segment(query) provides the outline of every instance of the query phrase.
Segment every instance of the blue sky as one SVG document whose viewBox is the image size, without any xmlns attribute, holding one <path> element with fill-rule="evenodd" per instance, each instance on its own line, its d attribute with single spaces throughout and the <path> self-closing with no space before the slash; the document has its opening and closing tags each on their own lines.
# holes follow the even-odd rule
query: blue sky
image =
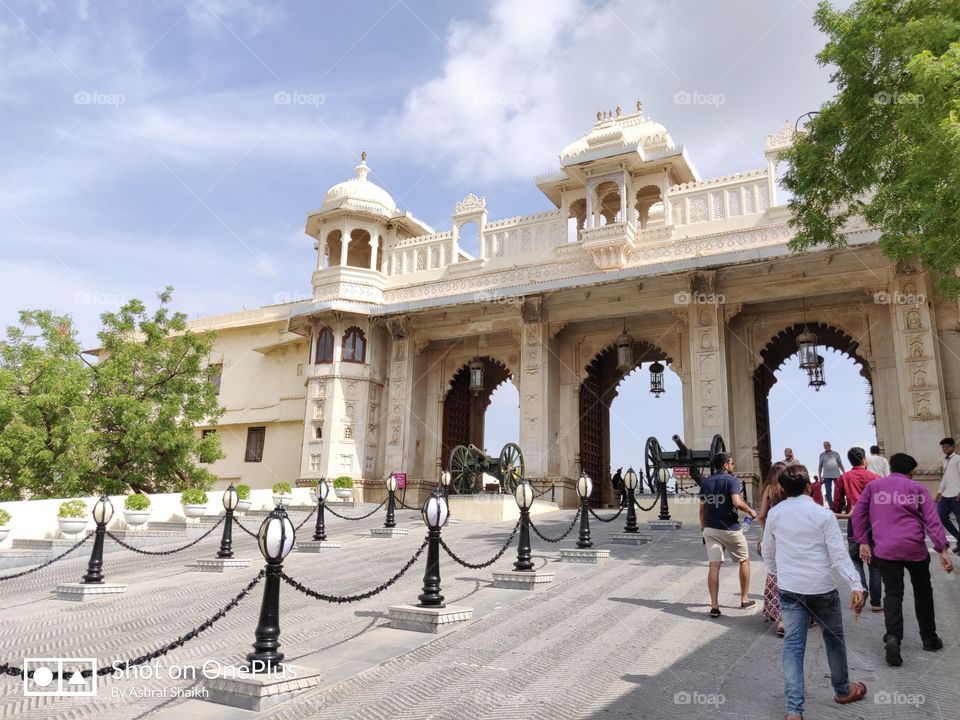
<svg viewBox="0 0 960 720">
<path fill-rule="evenodd" d="M 400 205 L 440 230 L 448 227 L 454 203 L 470 192 L 486 196 L 491 220 L 550 207 L 529 178 L 556 167 L 558 150 L 590 128 L 597 108 L 630 107 L 639 96 L 649 117 L 665 124 L 705 177 L 763 166 L 763 136 L 815 107 L 830 94 L 827 71 L 813 60 L 823 41 L 811 23 L 812 2 L 773 1 L 590 2 L 579 0 L 471 3 L 401 0 L 356 3 L 183 0 L 151 2 L 1 0 L 0 5 L 0 245 L 0 324 L 10 324 L 22 308 L 46 307 L 73 314 L 85 342 L 94 340 L 98 315 L 130 297 L 148 298 L 165 285 L 174 285 L 176 305 L 195 317 L 306 296 L 314 260 L 311 240 L 302 233 L 306 214 L 319 206 L 326 188 L 351 176 L 361 149 L 367 149 L 374 180 L 388 189 Z M 863 416 L 860 389 L 837 382 L 830 389 Z M 676 100 L 685 93 L 714 97 L 713 103 L 685 104 Z M 807 432 L 808 421 L 793 417 L 794 435 Z"/>
</svg>

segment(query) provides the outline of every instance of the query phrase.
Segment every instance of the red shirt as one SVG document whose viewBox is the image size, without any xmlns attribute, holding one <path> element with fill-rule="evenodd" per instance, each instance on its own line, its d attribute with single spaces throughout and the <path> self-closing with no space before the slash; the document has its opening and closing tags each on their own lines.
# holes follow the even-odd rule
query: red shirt
<svg viewBox="0 0 960 720">
<path fill-rule="evenodd" d="M 834 511 L 840 513 L 851 512 L 867 484 L 881 476 L 863 467 L 856 467 L 844 473 L 837 479 L 834 497 Z M 841 498 L 845 498 L 845 502 L 841 502 Z"/>
</svg>

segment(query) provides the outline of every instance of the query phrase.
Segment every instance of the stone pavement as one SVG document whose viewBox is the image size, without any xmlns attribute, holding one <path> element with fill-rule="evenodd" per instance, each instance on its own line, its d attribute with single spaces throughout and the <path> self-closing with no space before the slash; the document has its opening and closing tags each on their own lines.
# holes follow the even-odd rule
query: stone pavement
<svg viewBox="0 0 960 720">
<path fill-rule="evenodd" d="M 239 663 L 251 646 L 262 591 L 258 586 L 234 611 L 193 641 L 148 666 L 158 678 L 101 679 L 97 697 L 65 699 L 25 697 L 20 679 L 0 677 L 0 718 L 335 718 L 391 719 L 410 718 L 782 718 L 781 642 L 755 611 L 738 610 L 735 570 L 723 569 L 721 591 L 724 616 L 716 621 L 707 617 L 706 563 L 696 528 L 652 533 L 654 542 L 638 547 L 609 544 L 608 534 L 622 527 L 620 519 L 611 526 L 591 522 L 596 545 L 611 550 L 611 559 L 600 565 L 560 564 L 558 548 L 574 546 L 575 534 L 556 546 L 533 537 L 534 560 L 557 574 L 554 584 L 534 592 L 492 589 L 492 570 L 511 568 L 514 548 L 490 569 L 474 571 L 440 555 L 446 602 L 475 607 L 474 620 L 435 636 L 385 628 L 388 605 L 415 602 L 422 581 L 423 561 L 386 592 L 357 604 L 333 605 L 317 602 L 284 585 L 281 591 L 281 644 L 289 662 L 325 670 L 321 686 L 260 714 L 182 697 L 200 688 L 196 681 L 170 678 L 170 668 L 199 666 L 206 661 Z M 101 664 L 136 656 L 169 642 L 209 618 L 255 576 L 260 563 L 253 539 L 238 530 L 233 534 L 237 555 L 255 560 L 251 568 L 215 575 L 188 571 L 190 561 L 216 553 L 217 537 L 169 557 L 153 558 L 115 551 L 106 556 L 105 579 L 128 584 L 127 594 L 80 605 L 50 599 L 55 583 L 78 580 L 86 565 L 83 558 L 65 560 L 28 577 L 0 584 L 0 661 L 20 665 L 24 657 L 96 657 Z M 934 569 L 939 631 L 947 647 L 939 653 L 922 652 L 909 597 L 903 668 L 887 668 L 882 658 L 882 617 L 866 613 L 857 624 L 848 612 L 845 620 L 852 677 L 867 682 L 869 693 L 866 701 L 845 707 L 833 704 L 822 640 L 817 632 L 807 640 L 807 718 L 955 718 L 960 704 L 960 621 L 960 582 Z M 407 561 L 423 539 L 424 529 L 416 512 L 399 511 L 397 524 L 410 530 L 408 537 L 370 538 L 369 529 L 383 523 L 381 514 L 355 524 L 328 517 L 328 537 L 343 541 L 343 548 L 317 554 L 292 552 L 285 565 L 286 573 L 314 589 L 337 594 L 361 592 L 379 585 Z M 514 523 L 483 526 L 464 524 L 444 529 L 445 540 L 465 561 L 480 562 L 494 555 Z M 570 524 L 571 512 L 563 511 L 535 519 L 544 534 L 557 535 Z M 759 600 L 765 572 L 759 559 L 753 565 L 753 595 Z"/>
</svg>

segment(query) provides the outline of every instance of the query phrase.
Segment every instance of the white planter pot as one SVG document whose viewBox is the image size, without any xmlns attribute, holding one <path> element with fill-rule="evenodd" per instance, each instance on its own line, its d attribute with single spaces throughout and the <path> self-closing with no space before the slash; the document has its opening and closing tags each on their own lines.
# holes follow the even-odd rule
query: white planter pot
<svg viewBox="0 0 960 720">
<path fill-rule="evenodd" d="M 10 528 L 6 526 L 0 526 L 0 542 L 4 541 L 8 536 L 10 532 Z"/>
<path fill-rule="evenodd" d="M 188 518 L 199 518 L 206 514 L 207 507 L 206 505 L 186 504 L 182 504 L 183 514 Z"/>
<path fill-rule="evenodd" d="M 334 492 L 337 498 L 346 499 L 352 497 L 352 488 L 334 488 Z"/>
<path fill-rule="evenodd" d="M 248 499 L 242 499 L 238 501 L 236 511 L 241 513 L 245 513 L 251 508 L 252 504 L 252 500 Z"/>
<path fill-rule="evenodd" d="M 58 524 L 61 532 L 70 535 L 75 535 L 83 531 L 87 527 L 88 520 L 84 518 L 58 517 Z"/>
<path fill-rule="evenodd" d="M 126 524 L 131 527 L 138 527 L 146 523 L 150 516 L 151 512 L 149 509 L 143 510 L 136 510 L 124 509 L 123 513 Z"/>
<path fill-rule="evenodd" d="M 293 498 L 292 494 L 285 494 L 281 495 L 275 494 L 272 496 L 275 507 L 282 504 L 286 506 L 290 505 Z"/>
</svg>

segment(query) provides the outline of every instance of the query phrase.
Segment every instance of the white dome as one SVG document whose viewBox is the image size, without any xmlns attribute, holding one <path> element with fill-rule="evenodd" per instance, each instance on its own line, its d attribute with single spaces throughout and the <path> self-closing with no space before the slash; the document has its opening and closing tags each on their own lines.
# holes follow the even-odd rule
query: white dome
<svg viewBox="0 0 960 720">
<path fill-rule="evenodd" d="M 616 151 L 641 150 L 649 152 L 673 147 L 673 142 L 667 130 L 663 125 L 645 117 L 639 107 L 637 112 L 628 116 L 600 117 L 600 113 L 591 133 L 565 147 L 560 154 L 562 164 L 586 160 L 597 154 L 605 154 L 612 150 Z"/>
<path fill-rule="evenodd" d="M 356 168 L 356 177 L 333 186 L 326 193 L 323 200 L 323 210 L 347 206 L 352 209 L 363 210 L 392 216 L 398 213 L 396 203 L 386 190 L 367 179 L 370 170 L 364 158 Z"/>
</svg>

